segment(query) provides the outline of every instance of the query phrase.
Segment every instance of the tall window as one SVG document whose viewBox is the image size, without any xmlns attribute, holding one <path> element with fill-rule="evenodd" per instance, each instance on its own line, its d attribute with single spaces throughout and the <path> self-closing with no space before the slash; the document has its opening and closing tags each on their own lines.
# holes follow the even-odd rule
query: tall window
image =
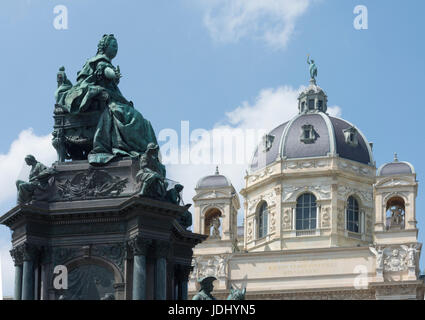
<svg viewBox="0 0 425 320">
<path fill-rule="evenodd" d="M 296 214 L 296 230 L 309 230 L 316 229 L 316 223 L 317 211 L 316 198 L 312 193 L 307 193 L 302 195 L 297 199 Z"/>
<path fill-rule="evenodd" d="M 265 202 L 263 202 L 260 207 L 258 217 L 258 238 L 262 238 L 266 236 L 267 235 L 268 223 L 268 210 L 267 203 Z"/>
<path fill-rule="evenodd" d="M 348 199 L 347 208 L 347 230 L 352 232 L 359 233 L 360 231 L 360 223 L 359 206 L 358 201 L 352 196 L 351 195 Z"/>
</svg>

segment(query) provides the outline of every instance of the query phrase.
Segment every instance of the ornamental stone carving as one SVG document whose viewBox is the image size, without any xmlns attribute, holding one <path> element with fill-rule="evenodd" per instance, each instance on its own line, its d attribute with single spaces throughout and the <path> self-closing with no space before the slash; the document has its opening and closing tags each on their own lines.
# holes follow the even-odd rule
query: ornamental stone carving
<svg viewBox="0 0 425 320">
<path fill-rule="evenodd" d="M 253 222 L 251 221 L 248 222 L 247 235 L 247 241 L 249 242 L 253 240 Z"/>
<path fill-rule="evenodd" d="M 365 175 L 369 175 L 372 171 L 370 169 L 363 167 L 356 166 L 343 161 L 340 161 L 338 165 L 339 168 L 344 170 L 353 172 L 359 174 Z"/>
<path fill-rule="evenodd" d="M 193 259 L 192 263 L 193 269 L 191 273 L 191 279 L 197 279 L 210 276 L 218 278 L 228 278 L 228 261 L 231 257 L 231 255 L 223 254 L 218 256 L 207 256 L 197 257 Z"/>
<path fill-rule="evenodd" d="M 330 212 L 330 207 L 323 207 L 322 210 L 322 220 L 321 218 L 322 224 L 322 228 L 329 228 L 331 226 L 330 219 L 331 219 Z"/>
<path fill-rule="evenodd" d="M 403 245 L 398 247 L 390 246 L 385 248 L 381 246 L 373 247 L 369 248 L 371 252 L 375 255 L 376 259 L 376 267 L 377 271 L 382 270 L 388 272 L 397 272 L 409 270 L 414 272 L 416 268 L 417 256 L 419 245 L 417 244 L 413 244 L 409 246 Z"/>
<path fill-rule="evenodd" d="M 407 270 L 407 250 L 401 249 L 392 249 L 390 254 L 387 255 L 384 259 L 384 270 L 387 271 L 396 271 L 394 272 Z"/>
<path fill-rule="evenodd" d="M 318 160 L 314 161 L 312 160 L 310 161 L 288 161 L 284 166 L 284 168 L 291 169 L 291 170 L 302 169 L 317 168 L 321 168 L 325 167 L 329 165 L 329 162 L 325 160 Z"/>
<path fill-rule="evenodd" d="M 284 202 L 285 201 L 293 200 L 295 201 L 296 196 L 300 194 L 302 192 L 309 192 L 316 193 L 322 201 L 324 199 L 329 199 L 331 194 L 331 187 L 328 185 L 311 185 L 309 186 L 290 186 L 283 188 L 282 197 Z"/>
<path fill-rule="evenodd" d="M 134 255 L 142 255 L 146 256 L 147 252 L 147 251 L 152 244 L 152 240 L 148 239 L 145 239 L 139 236 L 134 236 L 136 237 L 131 238 L 127 243 L 131 253 Z"/>
<path fill-rule="evenodd" d="M 272 190 L 257 197 L 251 200 L 248 200 L 248 209 L 249 213 L 254 213 L 258 205 L 261 201 L 266 201 L 268 206 L 268 207 L 272 207 L 276 205 L 277 203 L 277 197 L 279 194 L 281 189 L 280 186 L 276 187 Z"/>
<path fill-rule="evenodd" d="M 275 211 L 271 211 L 270 214 L 271 218 L 270 216 L 270 233 L 272 233 L 276 231 L 276 222 Z"/>
<path fill-rule="evenodd" d="M 252 175 L 250 178 L 251 182 L 255 182 L 262 179 L 266 178 L 270 176 L 274 173 L 273 169 L 269 167 L 264 170 L 259 174 L 255 175 Z"/>
<path fill-rule="evenodd" d="M 70 180 L 68 179 L 63 182 L 58 182 L 56 185 L 58 189 L 58 195 L 63 199 L 76 200 L 103 197 L 110 197 L 119 196 L 123 191 L 125 189 L 128 182 L 128 178 L 121 179 L 120 177 L 113 177 L 103 170 L 90 170 L 78 174 Z"/>
<path fill-rule="evenodd" d="M 342 230 L 346 229 L 344 227 L 344 218 L 343 209 L 339 208 L 336 210 L 338 211 L 337 218 L 337 226 L 338 230 Z"/>
<path fill-rule="evenodd" d="M 11 250 L 10 249 L 10 254 L 14 262 L 14 264 L 15 266 L 20 265 L 22 265 L 23 261 L 23 246 L 21 245 L 17 247 L 16 247 Z"/>
<path fill-rule="evenodd" d="M 284 210 L 283 221 L 283 225 L 282 223 L 283 230 L 290 230 L 291 228 L 291 219 L 292 209 L 286 209 Z"/>
<path fill-rule="evenodd" d="M 348 197 L 350 194 L 354 194 L 358 195 L 366 202 L 371 203 L 373 199 L 373 191 L 371 190 L 367 191 L 358 189 L 353 187 L 344 185 L 340 185 L 339 187 L 338 185 L 338 199 L 345 201 L 346 201 Z"/>
</svg>

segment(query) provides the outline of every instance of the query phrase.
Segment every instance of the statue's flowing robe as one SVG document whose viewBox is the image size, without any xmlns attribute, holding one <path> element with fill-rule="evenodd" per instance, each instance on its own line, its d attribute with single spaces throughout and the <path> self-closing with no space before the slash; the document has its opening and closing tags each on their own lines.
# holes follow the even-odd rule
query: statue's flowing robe
<svg viewBox="0 0 425 320">
<path fill-rule="evenodd" d="M 77 83 L 68 91 L 63 99 L 65 108 L 68 112 L 73 114 L 85 112 L 89 109 L 93 101 L 99 99 L 101 94 L 106 92 L 108 94 L 107 107 L 103 110 L 96 129 L 93 142 L 93 148 L 87 157 L 90 164 L 106 164 L 117 156 L 122 156 L 139 157 L 146 149 L 147 145 L 151 142 L 157 144 L 156 136 L 150 122 L 144 118 L 133 106 L 131 102 L 127 101 L 121 93 L 115 81 L 106 78 L 104 74 L 105 69 L 109 67 L 115 70 L 109 59 L 104 54 L 99 54 L 88 60 L 77 76 Z"/>
<path fill-rule="evenodd" d="M 165 195 L 166 189 L 166 184 L 164 180 L 166 173 L 165 166 L 160 163 L 159 159 L 148 154 L 144 153 L 140 159 L 140 171 L 137 173 L 136 178 L 137 180 L 142 182 L 142 189 L 141 193 L 148 196 L 161 197 Z M 145 191 L 148 194 L 144 194 Z"/>
</svg>

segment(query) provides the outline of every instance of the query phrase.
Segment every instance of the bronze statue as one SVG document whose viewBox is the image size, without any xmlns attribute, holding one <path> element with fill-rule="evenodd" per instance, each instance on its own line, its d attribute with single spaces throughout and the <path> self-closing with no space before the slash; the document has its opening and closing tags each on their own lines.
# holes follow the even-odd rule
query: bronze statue
<svg viewBox="0 0 425 320">
<path fill-rule="evenodd" d="M 153 143 L 149 143 L 145 152 L 140 158 L 140 169 L 135 178 L 141 183 L 140 195 L 158 199 L 162 199 L 165 197 L 167 185 L 165 181 L 165 166 L 161 164 L 158 157 L 158 153 L 159 149 L 158 145 Z"/>
<path fill-rule="evenodd" d="M 82 69 L 77 75 L 77 82 L 73 87 L 68 80 L 62 67 L 57 77 L 59 86 L 56 95 L 55 120 L 55 130 L 61 128 L 65 129 L 63 142 L 59 134 L 55 134 L 55 148 L 64 143 L 66 151 L 65 158 L 75 160 L 87 160 L 94 165 L 102 165 L 118 157 L 128 156 L 136 158 L 144 153 L 149 143 L 157 143 L 156 137 L 150 122 L 144 118 L 134 107 L 132 102 L 127 100 L 121 93 L 118 87 L 119 81 L 122 76 L 119 67 L 115 67 L 112 62 L 118 51 L 118 43 L 113 34 L 105 34 L 99 42 L 97 54 L 86 62 Z"/>
<path fill-rule="evenodd" d="M 233 286 L 231 286 L 230 291 L 230 293 L 228 297 L 227 296 L 227 300 L 245 300 L 246 288 L 244 288 L 241 290 L 233 288 Z"/>
<path fill-rule="evenodd" d="M 39 197 L 42 198 L 43 194 L 45 194 L 49 185 L 49 181 L 50 177 L 54 174 L 54 170 L 48 168 L 44 165 L 36 160 L 33 155 L 28 155 L 25 157 L 25 161 L 31 168 L 28 182 L 20 180 L 16 181 L 16 185 L 18 193 L 18 198 L 17 200 L 18 204 L 23 204 L 33 200 L 35 192 L 39 191 L 40 195 Z"/>
<path fill-rule="evenodd" d="M 210 294 L 214 290 L 213 281 L 217 280 L 216 278 L 212 276 L 208 276 L 200 279 L 197 281 L 199 282 L 201 287 L 200 288 L 199 292 L 191 299 L 194 300 L 216 300 L 216 298 Z"/>
<path fill-rule="evenodd" d="M 308 63 L 310 67 L 309 68 L 311 79 L 314 80 L 316 79 L 318 72 L 318 70 L 314 60 L 311 60 L 310 62 L 310 55 L 308 55 L 307 58 L 307 63 Z"/>
</svg>

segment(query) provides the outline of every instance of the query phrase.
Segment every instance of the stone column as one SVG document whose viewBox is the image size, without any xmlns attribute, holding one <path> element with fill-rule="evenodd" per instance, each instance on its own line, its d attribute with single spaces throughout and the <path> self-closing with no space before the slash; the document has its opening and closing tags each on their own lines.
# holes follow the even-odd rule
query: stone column
<svg viewBox="0 0 425 320">
<path fill-rule="evenodd" d="M 181 276 L 179 285 L 181 292 L 181 300 L 188 300 L 188 285 L 190 270 L 190 266 L 181 266 Z"/>
<path fill-rule="evenodd" d="M 34 300 L 35 296 L 35 285 L 34 268 L 37 256 L 37 249 L 34 245 L 30 244 L 24 244 L 23 255 L 23 265 L 22 288 L 22 300 Z"/>
<path fill-rule="evenodd" d="M 15 268 L 15 279 L 14 296 L 14 300 L 21 300 L 22 298 L 22 284 L 23 262 L 23 248 L 24 247 L 20 246 L 10 250 L 10 253 L 14 262 Z"/>
<path fill-rule="evenodd" d="M 51 257 L 52 253 L 51 248 L 47 246 L 43 246 L 40 255 L 41 280 L 40 283 L 41 286 L 40 291 L 40 300 L 49 300 L 48 294 L 49 280 L 49 269 L 51 262 Z"/>
<path fill-rule="evenodd" d="M 148 248 L 151 243 L 151 240 L 141 238 L 139 235 L 128 241 L 128 243 L 133 253 L 133 285 L 132 300 L 146 300 L 146 256 Z"/>
<path fill-rule="evenodd" d="M 155 244 L 155 252 L 156 256 L 155 269 L 155 292 L 154 294 L 155 300 L 166 300 L 167 275 L 167 260 L 166 260 L 168 253 L 170 247 L 168 241 L 157 241 Z"/>
</svg>

